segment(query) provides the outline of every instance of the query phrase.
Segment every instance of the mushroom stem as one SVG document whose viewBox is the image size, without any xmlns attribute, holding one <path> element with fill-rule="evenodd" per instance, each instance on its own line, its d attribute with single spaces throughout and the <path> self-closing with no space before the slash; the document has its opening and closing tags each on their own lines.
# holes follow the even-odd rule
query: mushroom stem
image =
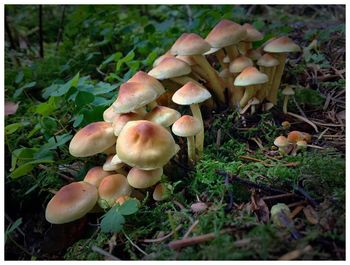
<svg viewBox="0 0 350 265">
<path fill-rule="evenodd" d="M 233 85 L 231 89 L 229 90 L 231 91 L 230 100 L 232 106 L 239 106 L 239 103 L 242 98 L 244 94 L 244 87 L 236 86 L 233 83 L 235 79 L 238 75 L 238 73 L 232 73 L 232 83 Z"/>
<path fill-rule="evenodd" d="M 240 107 L 243 108 L 254 95 L 259 87 L 259 85 L 252 85 L 250 86 L 246 86 L 245 89 L 244 94 L 241 100 L 240 101 Z"/>
<path fill-rule="evenodd" d="M 208 80 L 208 76 L 204 70 L 198 65 L 195 65 L 191 66 L 193 74 L 194 73 L 195 73 L 201 77 L 202 79 L 207 80 Z"/>
<path fill-rule="evenodd" d="M 218 61 L 222 69 L 226 69 L 228 68 L 228 64 L 224 63 L 223 61 L 225 57 L 226 56 L 224 51 L 222 50 L 224 49 L 219 49 L 221 50 L 216 51 L 214 54 Z"/>
<path fill-rule="evenodd" d="M 287 114 L 286 113 L 288 112 L 287 108 L 289 97 L 289 95 L 285 95 L 283 105 L 283 113 Z"/>
<path fill-rule="evenodd" d="M 231 62 L 240 55 L 240 54 L 237 48 L 236 44 L 233 44 L 224 48 L 227 53 L 227 54 L 229 57 Z"/>
<path fill-rule="evenodd" d="M 270 89 L 271 89 L 268 95 L 267 99 L 274 104 L 276 104 L 277 99 L 278 89 L 280 85 L 284 69 L 287 56 L 287 53 L 277 53 L 273 55 L 275 55 L 276 59 L 278 59 L 279 63 L 278 67 L 277 65 L 276 68 L 275 73 L 274 73 L 272 85 Z"/>
<path fill-rule="evenodd" d="M 259 71 L 267 75 L 268 77 L 268 82 L 265 83 L 261 85 L 260 89 L 257 93 L 256 96 L 261 102 L 266 96 L 267 92 L 270 82 L 272 83 L 272 68 L 270 67 L 260 66 Z"/>
<path fill-rule="evenodd" d="M 153 101 L 148 104 L 147 105 L 148 110 L 150 111 L 159 105 L 157 104 L 156 100 L 155 100 Z"/>
<path fill-rule="evenodd" d="M 133 112 L 138 114 L 142 116 L 144 116 L 147 112 L 145 108 L 146 107 L 143 107 L 133 110 Z"/>
<path fill-rule="evenodd" d="M 224 85 L 223 87 L 222 81 L 215 70 L 214 70 L 208 62 L 203 55 L 192 55 L 192 57 L 197 64 L 205 71 L 208 76 L 209 80 L 206 80 L 211 84 L 210 86 L 213 93 L 216 98 L 221 104 L 225 104 Z"/>
<path fill-rule="evenodd" d="M 184 85 L 189 82 L 193 82 L 201 86 L 202 86 L 201 84 L 192 78 L 188 76 L 177 76 L 179 77 L 174 77 L 169 79 L 181 85 Z"/>
<path fill-rule="evenodd" d="M 195 140 L 194 136 L 190 136 L 188 137 L 187 138 L 188 155 L 188 159 L 190 162 L 191 163 L 195 162 L 196 158 L 195 151 Z"/>
<path fill-rule="evenodd" d="M 204 141 L 204 128 L 203 121 L 200 108 L 198 104 L 192 104 L 190 106 L 193 116 L 199 120 L 201 124 L 201 131 L 196 135 L 195 140 L 196 144 L 195 145 L 198 151 L 199 158 L 201 158 L 202 157 Z"/>
</svg>

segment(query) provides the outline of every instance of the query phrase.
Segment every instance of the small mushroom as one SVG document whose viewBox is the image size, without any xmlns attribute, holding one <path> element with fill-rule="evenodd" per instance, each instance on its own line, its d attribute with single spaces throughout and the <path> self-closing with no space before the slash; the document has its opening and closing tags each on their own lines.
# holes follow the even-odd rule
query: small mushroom
<svg viewBox="0 0 350 265">
<path fill-rule="evenodd" d="M 286 149 L 289 145 L 289 143 L 288 139 L 284 136 L 278 136 L 274 141 L 274 145 L 276 145 L 277 146 L 279 151 L 281 155 L 285 155 L 286 153 Z"/>
<path fill-rule="evenodd" d="M 158 183 L 155 188 L 152 196 L 155 201 L 161 201 L 167 199 L 169 197 L 170 193 L 169 189 L 167 188 L 165 183 Z"/>
<path fill-rule="evenodd" d="M 208 90 L 192 82 L 189 82 L 183 86 L 177 91 L 173 94 L 172 101 L 180 105 L 190 105 L 193 116 L 199 120 L 201 124 L 201 130 L 196 137 L 196 147 L 199 153 L 199 157 L 203 156 L 202 155 L 204 142 L 204 128 L 202 116 L 199 104 L 203 102 L 211 97 L 211 95 Z"/>
<path fill-rule="evenodd" d="M 150 187 L 154 185 L 161 180 L 161 178 L 163 174 L 163 169 L 159 168 L 151 170 L 143 170 L 133 167 L 129 172 L 127 176 L 127 180 L 130 186 L 134 188 L 141 189 L 149 188 Z"/>
<path fill-rule="evenodd" d="M 74 182 L 64 186 L 57 192 L 49 202 L 46 208 L 45 217 L 47 221 L 53 224 L 61 224 L 71 222 L 78 219 L 82 217 L 95 207 L 98 197 L 97 188 L 93 185 L 89 183 L 81 181 L 82 182 Z"/>
<path fill-rule="evenodd" d="M 188 158 L 191 163 L 195 162 L 196 161 L 195 150 L 195 143 L 194 136 L 200 132 L 201 128 L 201 124 L 199 120 L 194 117 L 188 115 L 184 115 L 180 118 L 173 124 L 172 129 L 173 133 L 178 136 L 187 138 L 188 154 Z"/>
<path fill-rule="evenodd" d="M 282 228 L 286 226 L 285 223 L 287 222 L 283 222 L 282 218 L 290 219 L 290 217 L 289 217 L 291 213 L 289 208 L 286 204 L 282 203 L 277 203 L 271 207 L 270 214 L 271 212 L 271 219 L 272 221 L 277 227 Z"/>
<path fill-rule="evenodd" d="M 128 182 L 125 176 L 121 174 L 112 174 L 114 175 L 105 176 L 107 177 L 103 178 L 98 189 L 99 198 L 98 201 L 99 206 L 104 209 L 112 207 L 114 204 L 116 199 L 121 196 L 126 195 L 130 195 L 132 191 L 132 189 L 128 183 Z"/>
<path fill-rule="evenodd" d="M 81 129 L 75 134 L 70 143 L 69 147 L 69 151 L 72 156 L 77 157 L 88 157 L 102 152 L 113 145 L 116 141 L 116 137 L 115 137 L 111 123 L 102 121 L 100 122 L 94 122 L 88 125 Z"/>
<path fill-rule="evenodd" d="M 103 168 L 99 166 L 98 166 L 90 169 L 85 176 L 83 180 L 85 182 L 89 183 L 93 185 L 97 188 L 99 187 L 99 185 L 103 178 L 111 174 L 110 173 L 110 172 L 103 170 Z"/>
<path fill-rule="evenodd" d="M 119 114 L 115 112 L 113 107 L 111 106 L 107 108 L 103 113 L 103 120 L 106 122 L 112 122 L 115 117 L 119 115 Z"/>
<path fill-rule="evenodd" d="M 295 93 L 291 86 L 287 86 L 282 90 L 282 93 L 284 96 L 283 109 L 283 113 L 287 114 L 286 113 L 288 112 L 287 108 L 289 97 L 294 95 Z"/>
<path fill-rule="evenodd" d="M 174 109 L 163 106 L 157 106 L 151 111 L 145 115 L 144 119 L 154 122 L 166 128 L 169 128 L 175 121 L 181 117 L 180 113 Z"/>
</svg>

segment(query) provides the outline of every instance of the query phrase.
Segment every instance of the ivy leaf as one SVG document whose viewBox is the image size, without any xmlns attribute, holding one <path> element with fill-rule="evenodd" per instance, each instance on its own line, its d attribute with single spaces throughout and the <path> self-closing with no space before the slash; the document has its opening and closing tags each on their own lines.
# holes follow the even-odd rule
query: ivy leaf
<svg viewBox="0 0 350 265">
<path fill-rule="evenodd" d="M 138 209 L 138 201 L 135 199 L 130 199 L 126 201 L 121 205 L 117 208 L 117 210 L 120 214 L 125 215 L 130 215 L 136 213 Z"/>
<path fill-rule="evenodd" d="M 101 224 L 101 231 L 105 233 L 113 232 L 113 233 L 121 231 L 125 222 L 125 219 L 122 214 L 121 214 L 117 211 L 117 207 L 119 206 L 115 205 L 117 206 L 112 207 L 106 214 L 102 216 Z"/>
</svg>

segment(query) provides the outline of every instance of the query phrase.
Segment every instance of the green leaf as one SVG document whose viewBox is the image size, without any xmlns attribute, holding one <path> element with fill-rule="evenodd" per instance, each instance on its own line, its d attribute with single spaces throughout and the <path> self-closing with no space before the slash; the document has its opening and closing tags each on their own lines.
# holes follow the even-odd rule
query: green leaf
<svg viewBox="0 0 350 265">
<path fill-rule="evenodd" d="M 94 101 L 95 97 L 92 93 L 87 92 L 83 91 L 79 91 L 75 99 L 75 102 L 78 108 L 79 108 L 90 103 Z"/>
<path fill-rule="evenodd" d="M 126 201 L 121 205 L 117 208 L 117 210 L 120 214 L 125 215 L 129 215 L 133 214 L 138 211 L 138 204 L 139 202 L 135 199 L 130 199 Z"/>
<path fill-rule="evenodd" d="M 17 75 L 15 79 L 15 83 L 18 84 L 21 82 L 22 82 L 23 78 L 24 78 L 24 74 L 23 71 L 20 71 Z"/>
<path fill-rule="evenodd" d="M 34 112 L 40 114 L 44 116 L 47 116 L 54 112 L 57 108 L 58 97 L 50 97 L 50 99 L 46 102 L 44 102 L 38 105 L 35 110 Z"/>
<path fill-rule="evenodd" d="M 14 124 L 7 125 L 5 128 L 5 134 L 8 135 L 9 135 L 15 132 L 20 128 L 22 127 L 22 123 L 12 123 Z"/>
<path fill-rule="evenodd" d="M 79 114 L 75 119 L 74 124 L 73 122 L 73 127 L 75 128 L 79 126 L 83 120 L 84 119 L 84 115 L 83 114 Z"/>
<path fill-rule="evenodd" d="M 98 82 L 100 83 L 97 83 L 93 91 L 91 92 L 95 95 L 105 94 L 110 92 L 114 90 L 116 90 L 117 86 L 116 84 L 111 84 L 103 82 Z"/>
<path fill-rule="evenodd" d="M 113 233 L 121 231 L 125 222 L 125 218 L 119 213 L 118 213 L 116 209 L 118 207 L 114 206 L 104 215 L 103 214 L 100 226 L 101 224 L 101 231 L 105 233 L 113 232 Z"/>
<path fill-rule="evenodd" d="M 16 149 L 12 152 L 12 156 L 11 167 L 10 172 L 14 170 L 17 164 L 21 164 L 21 162 L 25 161 L 29 161 L 33 160 L 34 156 L 34 155 L 38 150 L 38 148 L 18 148 L 20 149 Z M 19 163 L 18 161 L 19 159 Z"/>
<path fill-rule="evenodd" d="M 6 241 L 8 236 L 17 228 L 22 224 L 22 218 L 18 218 L 17 220 L 6 228 L 5 235 L 5 241 Z"/>
<path fill-rule="evenodd" d="M 24 89 L 34 87 L 36 84 L 36 82 L 30 82 L 32 83 L 25 84 L 25 85 L 21 87 L 16 90 L 13 96 L 15 97 L 13 98 L 15 98 L 19 97 L 22 93 Z"/>
<path fill-rule="evenodd" d="M 31 161 L 20 166 L 13 171 L 10 175 L 10 176 L 12 179 L 16 179 L 25 175 L 29 172 L 34 168 L 36 164 L 45 163 L 51 163 L 55 162 L 52 160 L 44 159 L 41 159 L 37 160 Z"/>
</svg>

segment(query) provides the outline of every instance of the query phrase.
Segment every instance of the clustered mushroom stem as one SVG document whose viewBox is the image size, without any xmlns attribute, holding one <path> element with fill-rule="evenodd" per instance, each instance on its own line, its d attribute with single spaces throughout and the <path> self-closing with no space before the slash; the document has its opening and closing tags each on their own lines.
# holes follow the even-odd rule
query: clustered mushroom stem
<svg viewBox="0 0 350 265">
<path fill-rule="evenodd" d="M 270 82 L 272 78 L 271 73 L 272 68 L 270 67 L 260 66 L 259 71 L 267 75 L 268 77 L 268 82 L 265 83 L 261 85 L 260 90 L 257 92 L 256 97 L 261 101 L 266 97 L 267 89 L 268 91 L 269 82 Z"/>
<path fill-rule="evenodd" d="M 228 64 L 224 63 L 223 61 L 226 55 L 225 56 L 225 52 L 221 49 L 219 50 L 214 53 L 222 69 L 226 69 L 228 68 Z"/>
<path fill-rule="evenodd" d="M 201 77 L 202 79 L 207 80 L 208 78 L 208 76 L 206 72 L 198 65 L 194 65 L 192 66 L 191 66 L 193 73 L 195 73 Z"/>
<path fill-rule="evenodd" d="M 281 81 L 284 69 L 287 56 L 287 53 L 276 53 L 275 57 L 278 59 L 279 63 L 279 64 L 276 69 L 274 76 L 273 83 L 272 82 L 271 93 L 270 91 L 269 96 L 268 100 L 274 104 L 276 104 L 278 91 Z"/>
<path fill-rule="evenodd" d="M 267 100 L 270 100 L 270 98 L 273 98 L 272 92 L 272 88 L 275 77 L 276 69 L 277 71 L 277 66 L 275 66 L 271 68 L 271 78 L 269 77 L 267 88 L 266 92 L 265 97 Z"/>
<path fill-rule="evenodd" d="M 205 58 L 201 55 L 192 55 L 192 57 L 197 64 L 206 72 L 209 78 L 208 82 L 210 82 L 212 90 L 213 93 L 216 98 L 221 104 L 225 104 L 225 101 L 224 88 L 222 84 L 222 81 L 215 70 L 214 70 Z"/>
<path fill-rule="evenodd" d="M 177 76 L 179 77 L 174 77 L 170 78 L 170 80 L 181 85 L 184 85 L 189 82 L 193 82 L 201 86 L 202 86 L 201 84 L 192 78 L 188 76 Z"/>
<path fill-rule="evenodd" d="M 188 158 L 191 163 L 195 162 L 196 158 L 195 151 L 195 140 L 194 136 L 191 136 L 187 137 L 188 156 Z"/>
<path fill-rule="evenodd" d="M 241 100 L 240 101 L 240 107 L 243 108 L 254 95 L 256 91 L 256 89 L 259 87 L 256 85 L 249 85 L 251 86 L 246 86 L 245 89 L 244 94 Z"/>
<path fill-rule="evenodd" d="M 226 51 L 228 56 L 229 56 L 231 62 L 240 55 L 240 54 L 237 48 L 236 44 L 232 44 L 232 45 L 225 47 L 225 51 Z"/>
<path fill-rule="evenodd" d="M 196 144 L 195 145 L 198 151 L 199 158 L 201 158 L 202 157 L 204 141 L 204 128 L 203 121 L 199 105 L 197 104 L 192 104 L 190 106 L 193 116 L 199 120 L 201 125 L 201 129 L 199 133 L 196 135 L 195 140 Z"/>
<path fill-rule="evenodd" d="M 233 91 L 232 91 L 230 99 L 232 107 L 233 106 L 239 106 L 239 103 L 242 98 L 244 94 L 244 87 L 236 86 L 233 83 Z M 235 79 L 238 75 L 238 73 L 232 73 L 232 80 L 234 81 Z"/>
<path fill-rule="evenodd" d="M 148 104 L 147 103 L 147 107 L 149 110 L 150 111 L 159 105 L 157 104 L 156 100 L 155 100 L 153 101 Z"/>
<path fill-rule="evenodd" d="M 144 116 L 147 112 L 145 108 L 146 107 L 142 107 L 134 110 L 132 111 L 134 112 L 141 115 L 142 116 Z"/>
</svg>

